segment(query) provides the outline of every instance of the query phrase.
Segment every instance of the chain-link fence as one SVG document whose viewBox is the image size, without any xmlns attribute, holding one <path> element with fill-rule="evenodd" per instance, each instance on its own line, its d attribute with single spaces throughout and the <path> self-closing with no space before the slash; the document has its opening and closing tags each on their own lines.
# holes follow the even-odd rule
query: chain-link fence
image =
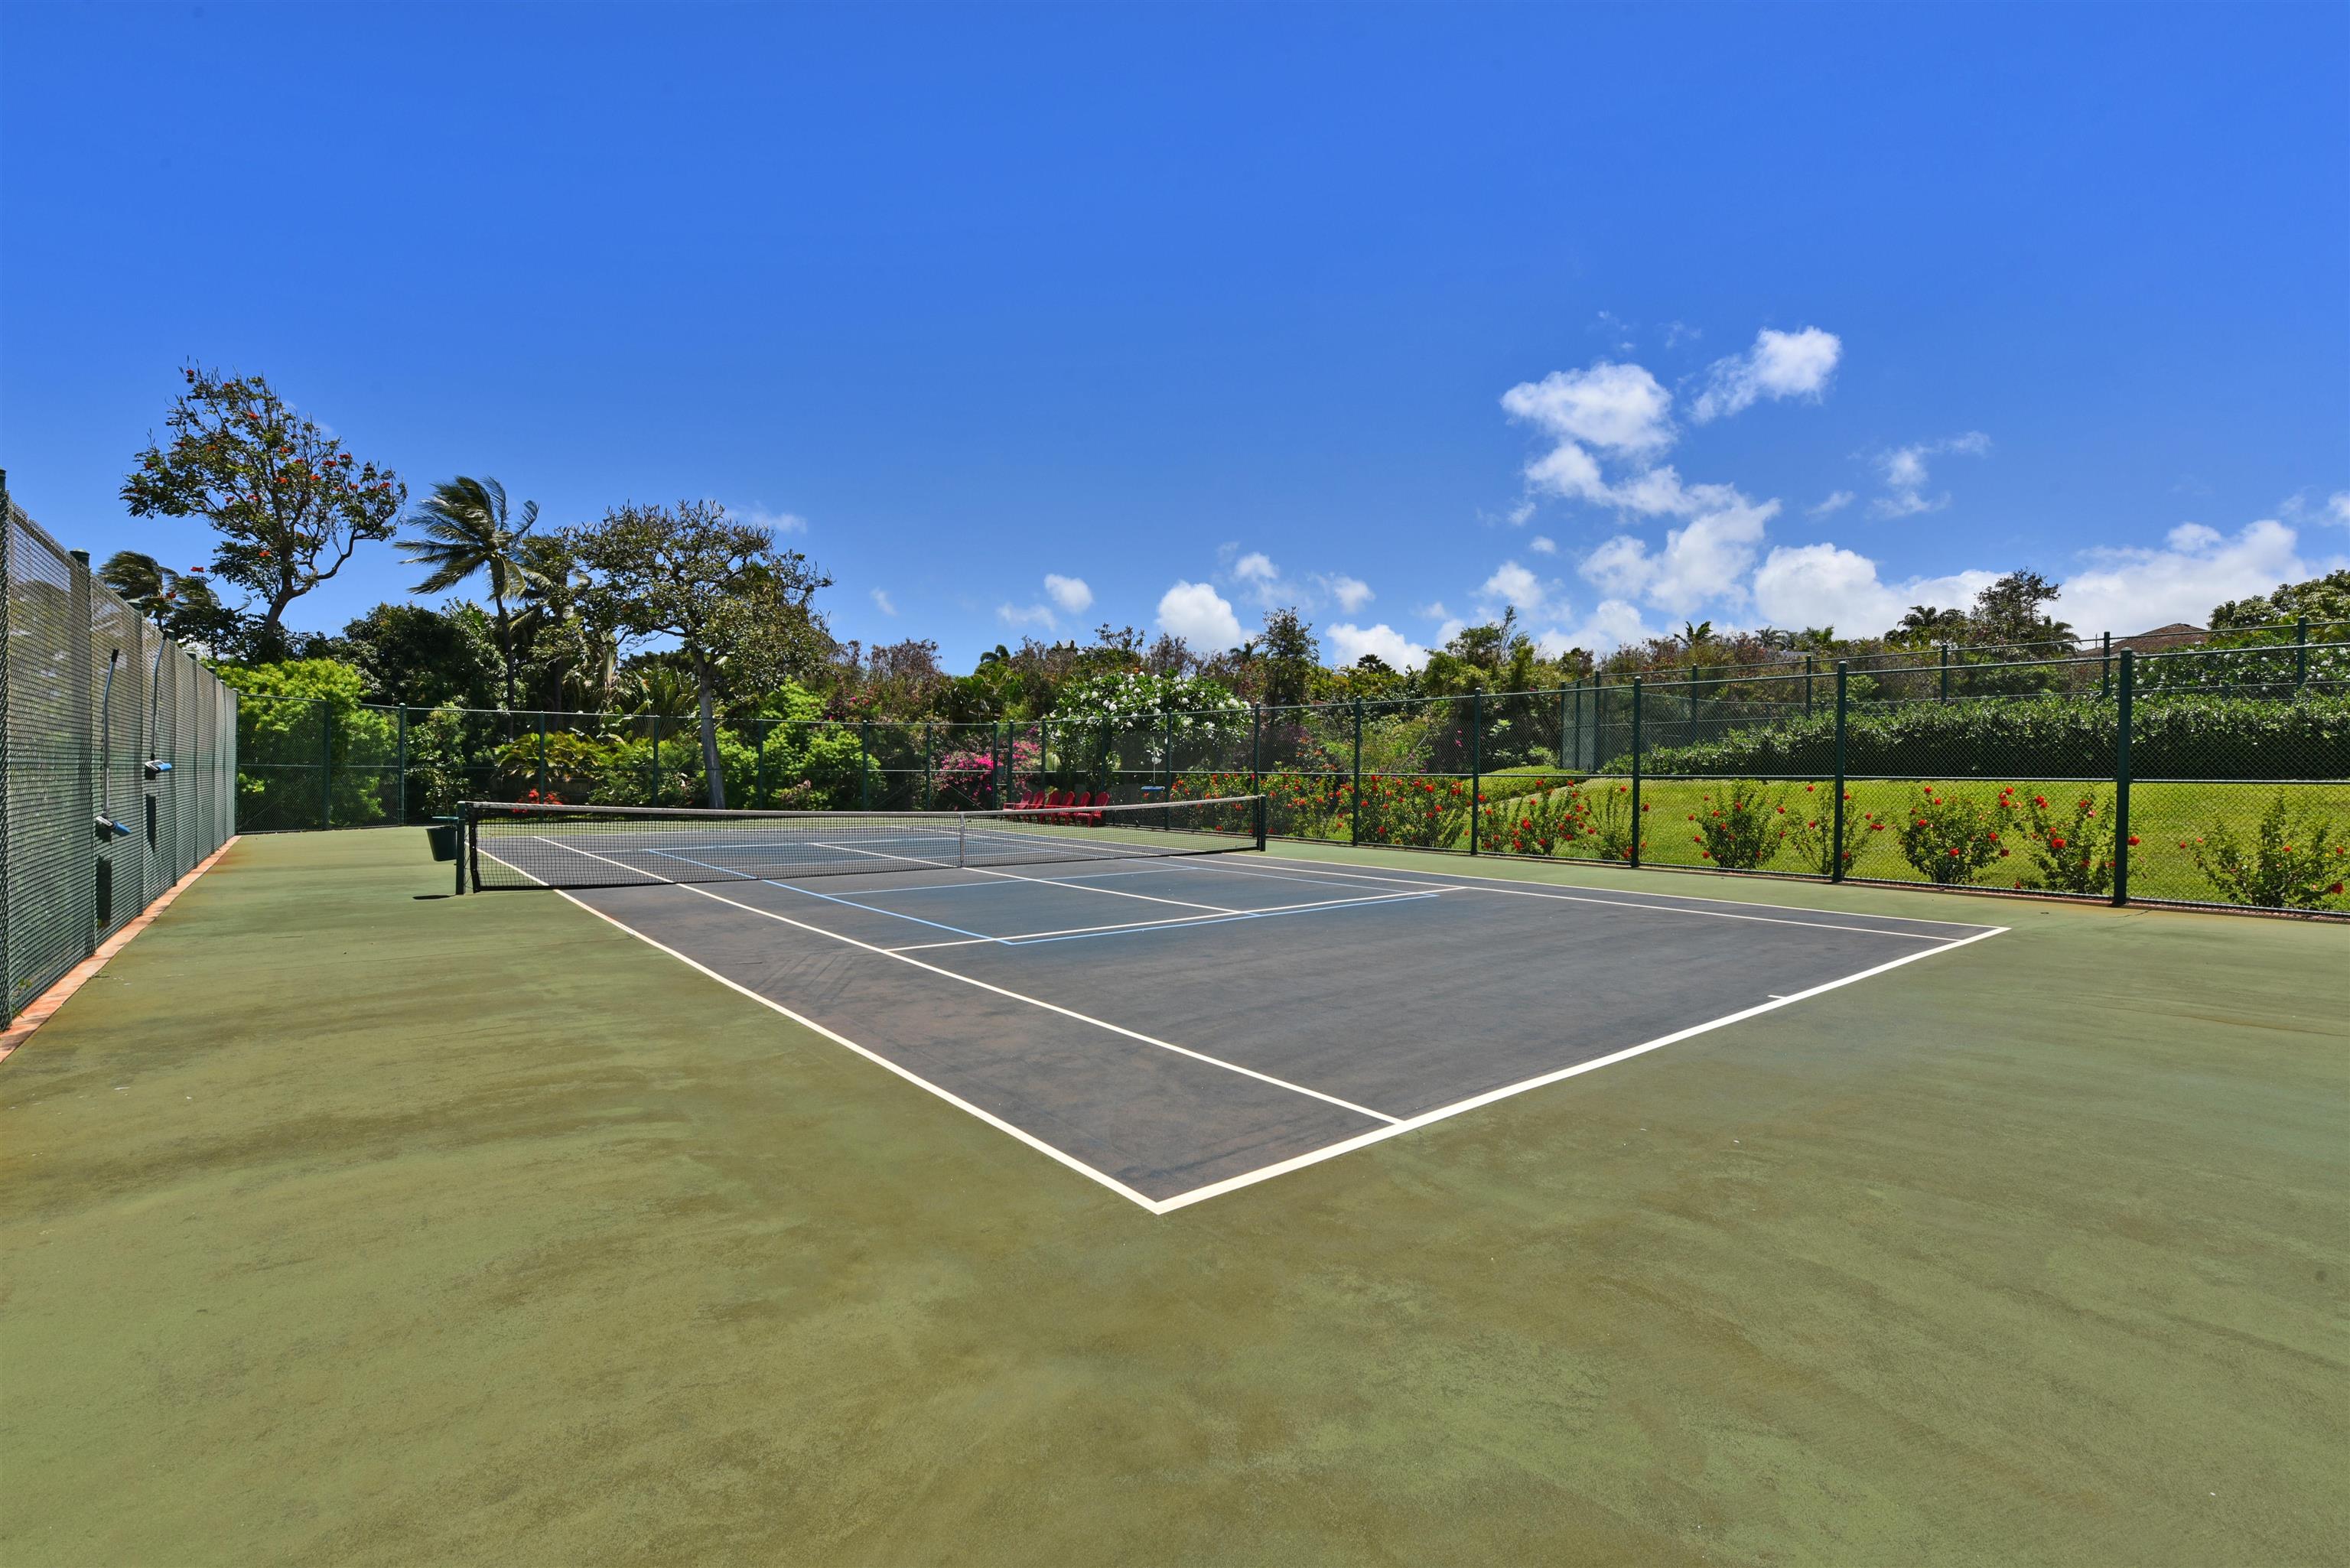
<svg viewBox="0 0 2350 1568">
<path fill-rule="evenodd" d="M 219 847 L 234 830 L 237 708 L 234 693 L 92 575 L 86 553 L 66 551 L 9 501 L 0 476 L 0 1023 L 8 1020 Z"/>
<path fill-rule="evenodd" d="M 1294 839 L 2090 898 L 2342 912 L 2350 903 L 2335 889 L 2350 865 L 2350 627 L 2295 625 L 2169 639 L 2170 651 L 2068 643 L 2058 657 L 1990 658 L 1983 649 L 1936 649 L 1896 666 L 1880 658 L 1582 682 L 1560 689 L 1149 715 L 1124 722 L 1066 718 L 975 723 L 754 720 L 721 727 L 719 755 L 729 803 L 785 809 L 985 809 L 1057 791 L 1129 803 L 1263 793 L 1273 835 Z M 692 719 L 280 704 L 248 699 L 244 708 L 244 821 L 251 827 L 348 826 L 441 815 L 461 799 L 681 805 L 708 802 L 703 742 Z"/>
</svg>

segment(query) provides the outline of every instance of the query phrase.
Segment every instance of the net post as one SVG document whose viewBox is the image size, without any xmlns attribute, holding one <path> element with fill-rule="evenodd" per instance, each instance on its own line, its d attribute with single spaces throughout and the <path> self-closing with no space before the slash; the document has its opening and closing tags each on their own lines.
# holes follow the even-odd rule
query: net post
<svg viewBox="0 0 2350 1568">
<path fill-rule="evenodd" d="M 1847 660 L 1838 659 L 1835 664 L 1834 757 L 1829 880 L 1839 883 L 1845 879 L 1845 837 L 1846 768 Z"/>
<path fill-rule="evenodd" d="M 1253 804 L 1253 842 L 1256 850 L 1263 851 L 1267 847 L 1268 836 L 1268 822 L 1267 797 L 1260 793 L 1255 796 Z"/>
<path fill-rule="evenodd" d="M 2135 651 L 2126 647 L 2121 655 L 2116 720 L 2114 878 L 2111 904 L 2119 909 L 2128 902 L 2128 879 L 2130 866 L 2130 799 Z"/>
<path fill-rule="evenodd" d="M 957 845 L 956 866 L 959 869 L 967 867 L 967 828 L 968 819 L 966 812 L 957 811 Z"/>
<path fill-rule="evenodd" d="M 1632 868 L 1639 868 L 1642 845 L 1641 809 L 1641 766 L 1644 679 L 1636 673 L 1632 678 L 1630 805 L 1630 844 L 1627 855 Z"/>
<path fill-rule="evenodd" d="M 478 837 L 475 828 L 475 813 L 471 804 L 460 803 L 457 807 L 458 818 L 455 830 L 458 836 L 457 853 L 454 857 L 455 893 L 460 897 L 467 893 L 467 874 L 470 866 L 474 886 L 478 889 L 480 879 L 478 863 Z"/>
<path fill-rule="evenodd" d="M 1350 846 L 1358 846 L 1360 843 L 1360 823 L 1362 797 L 1362 753 L 1364 702 L 1359 695 L 1353 700 L 1353 750 L 1351 780 Z"/>
<path fill-rule="evenodd" d="M 1480 853 L 1482 808 L 1482 738 L 1483 717 L 1483 688 L 1480 686 L 1472 690 L 1470 735 L 1471 791 L 1468 851 L 1472 857 Z"/>
</svg>

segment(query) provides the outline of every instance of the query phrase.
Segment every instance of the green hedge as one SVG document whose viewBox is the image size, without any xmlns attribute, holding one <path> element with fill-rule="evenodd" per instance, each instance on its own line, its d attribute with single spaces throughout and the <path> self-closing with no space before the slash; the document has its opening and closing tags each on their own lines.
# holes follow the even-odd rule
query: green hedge
<svg viewBox="0 0 2350 1568">
<path fill-rule="evenodd" d="M 1956 778 L 2096 777 L 2113 773 L 2116 712 L 2112 702 L 2092 698 L 2046 697 L 2025 700 L 1981 700 L 1852 709 L 1847 723 L 1846 772 L 1855 776 Z M 2350 778 L 2350 696 L 2312 693 L 2290 701 L 2197 694 L 2148 696 L 2134 708 L 2132 775 L 2144 778 L 2276 779 Z M 1830 711 L 1743 729 L 1715 741 L 1648 751 L 1642 770 L 1654 774 L 1830 775 L 1835 767 L 1835 718 Z M 1617 758 L 1609 771 L 1627 771 L 1629 758 Z"/>
</svg>

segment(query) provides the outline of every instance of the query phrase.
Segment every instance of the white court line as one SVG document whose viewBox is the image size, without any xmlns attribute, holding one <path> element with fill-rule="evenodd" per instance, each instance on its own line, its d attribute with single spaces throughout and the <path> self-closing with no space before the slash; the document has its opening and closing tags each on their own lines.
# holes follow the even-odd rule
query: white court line
<svg viewBox="0 0 2350 1568">
<path fill-rule="evenodd" d="M 1161 1040 L 1055 1003 L 1021 993 L 820 927 L 803 922 L 776 911 L 740 902 L 693 884 L 673 884 L 683 891 L 859 949 L 959 982 L 1084 1023 L 1111 1033 L 1386 1123 L 1393 1123 L 1397 1118 L 1330 1095 Z"/>
<path fill-rule="evenodd" d="M 1474 1096 L 1300 1156 L 1154 1202 L 1153 1212 L 1161 1214 L 1239 1189 L 1532 1090 L 1641 1055 L 1670 1044 L 1765 1013 L 1916 961 L 2006 932 L 2010 928 L 1992 927 L 1939 947 L 1908 954 L 1877 966 L 1705 1023 L 1690 1026 L 1615 1053 Z"/>
<path fill-rule="evenodd" d="M 1000 936 L 981 937 L 957 940 L 909 944 L 886 950 L 894 953 L 984 944 L 1014 945 L 1051 939 L 1133 930 L 1182 929 L 1200 924 L 1223 923 L 1271 915 L 1350 908 L 1436 898 L 1440 888 L 1419 892 L 1377 895 L 1366 898 L 1327 900 L 1252 909 L 1228 915 L 1207 914 Z"/>
<path fill-rule="evenodd" d="M 1437 878 L 1438 873 L 1394 868 L 1385 875 L 1376 871 L 1348 872 L 1290 854 L 1268 852 L 1268 857 L 1300 870 L 1310 869 L 1326 876 L 1397 885 L 1417 885 L 1420 878 Z M 1744 908 L 1773 909 L 1800 913 L 1836 913 L 1840 912 L 1755 900 L 1718 899 L 1697 895 L 1649 894 L 1634 891 L 1626 899 L 1682 898 L 1694 902 L 1732 904 Z M 1465 873 L 1440 878 L 1505 891 L 1524 891 L 1526 879 L 1495 877 Z M 1987 929 L 1973 923 L 1910 916 L 1886 916 L 1880 918 L 1923 925 L 1943 925 L 1977 933 Z M 1579 867 L 1610 869 L 1609 863 L 1555 858 L 1546 862 L 1528 858 L 1523 864 L 1555 866 L 1563 869 Z M 1267 875 L 1219 865 L 1217 874 Z M 1532 882 L 1533 888 L 1583 887 L 1587 885 Z M 1676 909 L 1669 905 L 1639 905 L 1648 908 Z M 1366 848 L 1387 848 L 1382 846 L 1362 846 Z M 1700 869 L 1693 867 L 1671 867 L 1675 869 Z M 1706 911 L 1681 910 L 1691 914 Z"/>
<path fill-rule="evenodd" d="M 1488 892 L 1627 909 L 1654 913 L 1742 920 L 1947 943 L 1975 939 L 1954 939 L 1928 933 L 1896 930 L 1880 927 L 1843 925 L 1825 920 L 1798 920 L 1720 909 L 1703 909 L 1560 891 L 1557 884 L 1523 887 L 1498 885 L 1496 879 L 1471 877 L 1457 878 L 1459 892 Z M 1332 879 L 1399 887 L 1422 887 L 1428 884 L 1409 878 L 1334 873 Z M 1270 876 L 1243 867 L 1218 867 L 1214 875 L 1244 876 Z M 1918 923 L 1947 925 L 1980 930 L 1955 921 L 1922 920 Z M 1801 907 L 1767 905 L 1758 907 L 1801 911 Z M 1836 911 L 1802 911 L 1829 914 Z"/>
</svg>

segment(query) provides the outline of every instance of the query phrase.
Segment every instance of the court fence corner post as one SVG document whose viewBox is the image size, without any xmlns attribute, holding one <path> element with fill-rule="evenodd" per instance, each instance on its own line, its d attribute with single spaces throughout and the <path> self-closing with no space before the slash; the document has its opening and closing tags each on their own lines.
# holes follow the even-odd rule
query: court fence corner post
<svg viewBox="0 0 2350 1568">
<path fill-rule="evenodd" d="M 2116 909 L 2127 905 L 2131 835 L 2130 789 L 2132 771 L 2131 755 L 2135 667 L 2135 651 L 2126 647 L 2121 655 L 2117 694 L 2115 765 L 2114 872 L 2112 903 Z"/>
<path fill-rule="evenodd" d="M 1832 790 L 1828 877 L 1832 883 L 1845 880 L 1847 857 L 1846 847 L 1846 763 L 1848 676 L 1847 660 L 1838 659 L 1835 666 L 1834 723 L 1834 774 Z"/>
<path fill-rule="evenodd" d="M 1483 688 L 1480 686 L 1472 690 L 1471 700 L 1470 755 L 1471 789 L 1470 797 L 1469 853 L 1475 857 L 1480 851 L 1482 808 L 1482 737 L 1483 722 Z"/>
<path fill-rule="evenodd" d="M 320 768 L 320 826 L 325 829 L 332 827 L 333 763 L 333 710 L 324 698 L 317 701 L 320 722 L 321 742 Z"/>
<path fill-rule="evenodd" d="M 1631 763 L 1630 771 L 1630 842 L 1627 853 L 1628 863 L 1635 869 L 1641 865 L 1642 834 L 1641 770 L 1644 679 L 1637 674 L 1632 677 L 1630 738 Z"/>
<path fill-rule="evenodd" d="M 395 772 L 396 822 L 402 826 L 408 823 L 407 793 L 408 762 L 408 726 L 405 703 L 395 704 L 396 724 Z"/>
<path fill-rule="evenodd" d="M 1353 700 L 1353 752 L 1351 774 L 1350 846 L 1361 844 L 1362 769 L 1364 701 L 1358 696 Z"/>
</svg>

